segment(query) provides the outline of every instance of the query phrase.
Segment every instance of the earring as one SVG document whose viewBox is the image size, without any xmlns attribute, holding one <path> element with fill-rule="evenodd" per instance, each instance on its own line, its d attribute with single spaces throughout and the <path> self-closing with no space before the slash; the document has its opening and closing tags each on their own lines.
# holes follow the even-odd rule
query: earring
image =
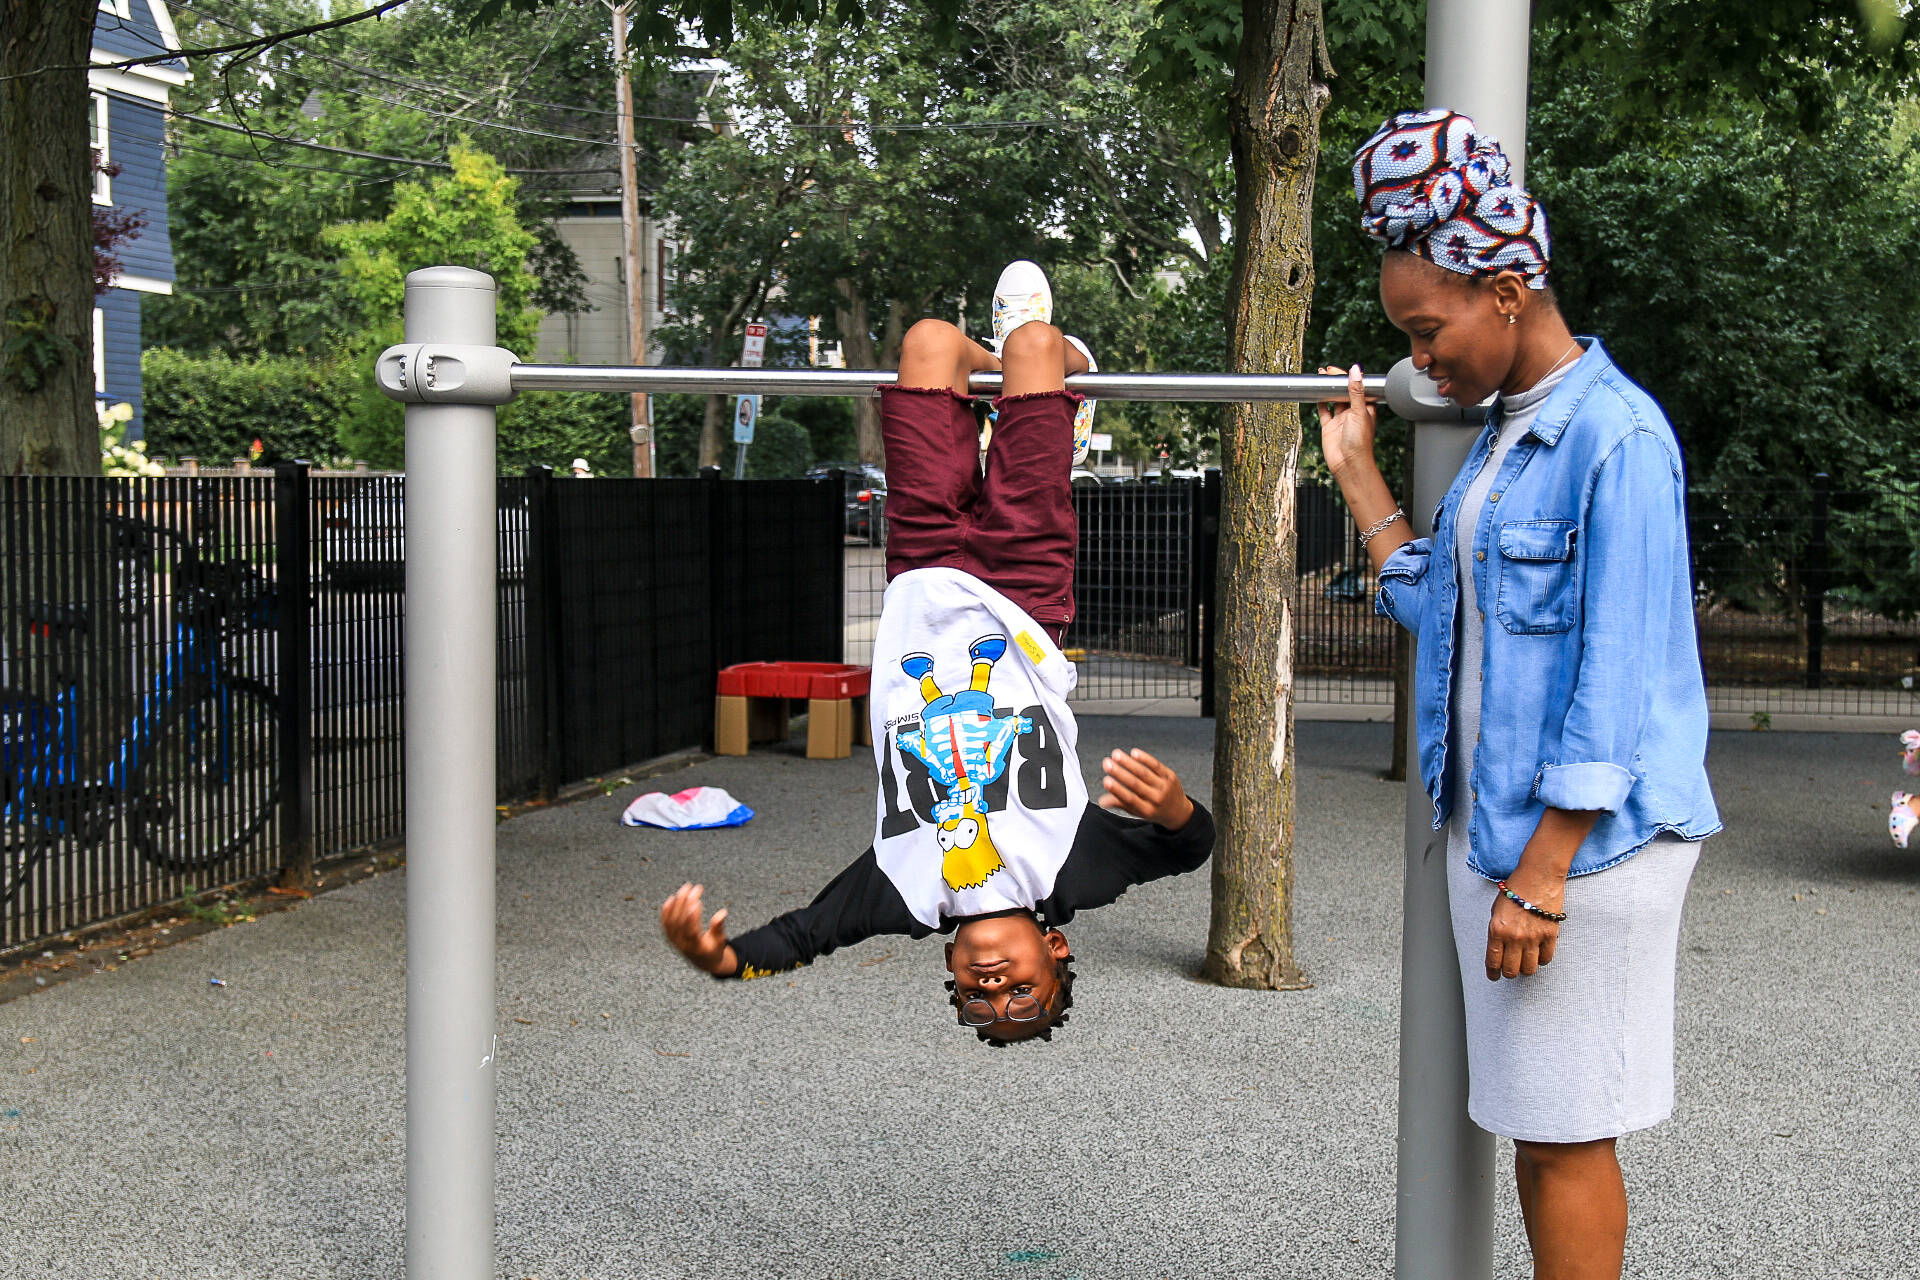
<svg viewBox="0 0 1920 1280">
<path fill-rule="evenodd" d="M 1506 317 L 1506 323 L 1510 326 L 1516 323 L 1517 319 L 1516 315 L 1510 313 Z"/>
</svg>

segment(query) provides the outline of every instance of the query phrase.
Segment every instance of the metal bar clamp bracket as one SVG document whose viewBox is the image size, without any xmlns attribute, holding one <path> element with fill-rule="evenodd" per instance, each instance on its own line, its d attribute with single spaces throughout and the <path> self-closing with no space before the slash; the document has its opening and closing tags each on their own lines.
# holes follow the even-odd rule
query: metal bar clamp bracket
<svg viewBox="0 0 1920 1280">
<path fill-rule="evenodd" d="M 515 399 L 511 370 L 520 361 L 511 351 L 495 346 L 474 346 L 416 342 L 387 348 L 376 361 L 376 382 L 383 393 L 394 400 L 415 403 L 446 403 L 476 405 L 502 405 Z"/>
</svg>

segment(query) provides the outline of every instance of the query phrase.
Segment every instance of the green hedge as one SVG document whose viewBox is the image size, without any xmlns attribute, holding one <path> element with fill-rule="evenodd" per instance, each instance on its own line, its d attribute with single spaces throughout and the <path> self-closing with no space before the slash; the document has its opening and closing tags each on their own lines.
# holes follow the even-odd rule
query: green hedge
<svg viewBox="0 0 1920 1280">
<path fill-rule="evenodd" d="M 247 454 L 255 438 L 263 443 L 263 464 L 303 457 L 322 463 L 342 454 L 336 428 L 355 394 L 359 372 L 302 357 L 264 356 L 237 360 L 223 355 L 195 356 L 165 348 L 146 350 L 142 359 L 145 405 L 145 432 L 150 457 L 194 456 L 213 466 Z"/>
</svg>

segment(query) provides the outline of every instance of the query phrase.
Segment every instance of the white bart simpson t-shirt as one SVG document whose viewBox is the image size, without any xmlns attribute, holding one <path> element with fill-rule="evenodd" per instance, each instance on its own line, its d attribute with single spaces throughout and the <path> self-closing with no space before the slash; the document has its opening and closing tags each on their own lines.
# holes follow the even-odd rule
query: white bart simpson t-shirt
<svg viewBox="0 0 1920 1280">
<path fill-rule="evenodd" d="M 874 850 L 878 865 L 898 890 L 914 918 L 935 929 L 942 919 L 1031 907 L 1049 895 L 1082 819 L 1088 796 L 1075 753 L 1078 732 L 1066 700 L 1078 673 L 1041 625 L 1001 593 L 962 570 L 935 567 L 904 572 L 887 586 L 875 641 L 870 698 L 871 728 L 879 779 Z"/>
</svg>

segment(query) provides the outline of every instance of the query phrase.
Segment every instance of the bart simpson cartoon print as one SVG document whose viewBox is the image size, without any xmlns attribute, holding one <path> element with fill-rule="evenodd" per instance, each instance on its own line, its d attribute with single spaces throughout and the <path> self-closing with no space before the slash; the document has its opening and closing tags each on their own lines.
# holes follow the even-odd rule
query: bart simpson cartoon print
<svg viewBox="0 0 1920 1280">
<path fill-rule="evenodd" d="M 936 837 L 943 853 L 942 877 L 954 891 L 978 887 L 1004 866 L 986 825 L 989 806 L 984 787 L 1001 777 L 1011 757 L 1014 738 L 1033 730 L 1033 721 L 1026 716 L 996 715 L 987 685 L 994 663 L 1006 653 L 1006 636 L 994 634 L 975 640 L 968 650 L 972 666 L 969 688 L 952 694 L 943 694 L 934 679 L 934 660 L 926 653 L 910 653 L 901 659 L 902 670 L 918 681 L 925 705 L 917 728 L 895 730 L 895 740 L 900 749 L 922 760 L 932 777 L 948 789 L 948 796 L 935 805 Z"/>
</svg>

